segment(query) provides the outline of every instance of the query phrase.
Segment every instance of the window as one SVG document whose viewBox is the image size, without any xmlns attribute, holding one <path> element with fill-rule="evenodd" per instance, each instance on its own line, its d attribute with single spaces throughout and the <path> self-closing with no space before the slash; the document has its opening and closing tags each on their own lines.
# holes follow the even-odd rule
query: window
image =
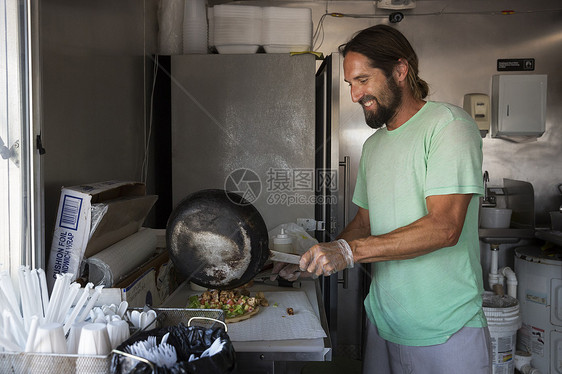
<svg viewBox="0 0 562 374">
<path fill-rule="evenodd" d="M 32 57 L 37 60 L 37 56 L 32 56 L 31 49 L 33 39 L 31 23 L 31 0 L 8 0 L 0 2 L 0 161 L 0 268 L 11 271 L 12 276 L 22 263 L 33 268 L 44 267 L 43 233 L 41 222 L 40 163 L 35 141 L 38 124 L 34 123 L 33 108 L 38 109 L 38 102 L 34 100 L 34 81 L 37 77 L 32 74 Z"/>
</svg>

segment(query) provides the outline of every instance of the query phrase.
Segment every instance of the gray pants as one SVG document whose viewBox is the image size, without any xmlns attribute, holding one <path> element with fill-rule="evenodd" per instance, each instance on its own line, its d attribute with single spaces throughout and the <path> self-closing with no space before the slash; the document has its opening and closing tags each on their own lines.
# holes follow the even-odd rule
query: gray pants
<svg viewBox="0 0 562 374">
<path fill-rule="evenodd" d="M 406 346 L 389 342 L 380 337 L 375 326 L 368 322 L 367 335 L 363 364 L 363 374 L 487 374 L 492 373 L 490 336 L 488 328 L 477 328 L 465 327 L 457 332 L 445 343 L 431 346 Z"/>
</svg>

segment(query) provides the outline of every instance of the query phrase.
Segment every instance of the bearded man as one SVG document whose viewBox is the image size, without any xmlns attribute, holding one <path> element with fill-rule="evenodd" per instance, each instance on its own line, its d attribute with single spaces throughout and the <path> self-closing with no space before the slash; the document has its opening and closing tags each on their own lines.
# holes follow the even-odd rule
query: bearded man
<svg viewBox="0 0 562 374">
<path fill-rule="evenodd" d="M 358 263 L 372 263 L 372 278 L 369 293 L 364 302 L 369 322 L 364 357 L 364 373 L 393 373 L 470 374 L 491 372 L 490 357 L 490 339 L 482 304 L 483 281 L 479 255 L 478 220 L 479 196 L 483 194 L 482 169 L 482 142 L 476 123 L 466 112 L 454 105 L 424 100 L 428 93 L 428 84 L 418 76 L 418 58 L 408 40 L 395 28 L 384 25 L 376 25 L 360 32 L 339 49 L 342 54 L 345 80 L 350 85 L 351 99 L 363 106 L 367 125 L 379 129 L 364 143 L 353 200 L 360 210 L 335 241 L 315 245 L 301 257 L 300 271 L 327 276 Z"/>
</svg>

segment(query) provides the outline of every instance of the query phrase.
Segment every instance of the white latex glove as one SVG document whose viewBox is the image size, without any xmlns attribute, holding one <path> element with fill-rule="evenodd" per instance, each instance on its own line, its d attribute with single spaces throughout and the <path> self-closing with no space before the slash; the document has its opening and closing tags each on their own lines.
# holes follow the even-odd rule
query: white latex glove
<svg viewBox="0 0 562 374">
<path fill-rule="evenodd" d="M 299 267 L 301 271 L 305 271 L 320 276 L 320 275 L 329 276 L 337 272 L 346 268 L 352 268 L 354 264 L 353 258 L 353 254 L 349 245 L 343 238 L 336 241 L 325 243 L 320 243 L 310 248 L 301 258 Z"/>
</svg>

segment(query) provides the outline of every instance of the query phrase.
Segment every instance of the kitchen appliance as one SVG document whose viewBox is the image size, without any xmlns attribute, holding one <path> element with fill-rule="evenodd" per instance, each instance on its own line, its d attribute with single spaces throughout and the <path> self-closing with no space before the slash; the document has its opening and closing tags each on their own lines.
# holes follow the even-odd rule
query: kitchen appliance
<svg viewBox="0 0 562 374">
<path fill-rule="evenodd" d="M 532 353 L 531 365 L 544 374 L 557 374 L 562 373 L 562 251 L 560 247 L 544 251 L 537 247 L 520 247 L 515 249 L 515 271 L 519 281 L 517 296 L 519 301 L 523 325 L 518 334 L 517 348 L 522 351 Z"/>
<path fill-rule="evenodd" d="M 319 241 L 333 241 L 359 210 L 351 201 L 357 177 L 363 142 L 376 131 L 366 125 L 363 111 L 360 105 L 352 102 L 348 86 L 344 83 L 343 58 L 340 53 L 331 53 L 323 62 L 316 73 L 316 93 L 317 149 L 324 152 L 316 152 L 316 164 L 318 169 L 338 170 L 337 179 L 328 184 L 322 185 L 320 193 L 326 196 L 337 196 L 336 200 L 326 204 L 318 204 L 316 208 L 316 217 L 325 223 L 326 230 L 320 233 Z M 345 270 L 338 275 L 341 279 L 333 275 L 324 281 L 328 283 L 324 288 L 324 302 L 335 352 L 353 359 L 360 359 L 361 349 L 366 317 L 364 313 L 363 301 L 368 291 L 371 279 L 370 274 L 370 265 L 357 264 L 354 268 Z M 348 318 L 352 315 L 363 318 Z"/>
</svg>

